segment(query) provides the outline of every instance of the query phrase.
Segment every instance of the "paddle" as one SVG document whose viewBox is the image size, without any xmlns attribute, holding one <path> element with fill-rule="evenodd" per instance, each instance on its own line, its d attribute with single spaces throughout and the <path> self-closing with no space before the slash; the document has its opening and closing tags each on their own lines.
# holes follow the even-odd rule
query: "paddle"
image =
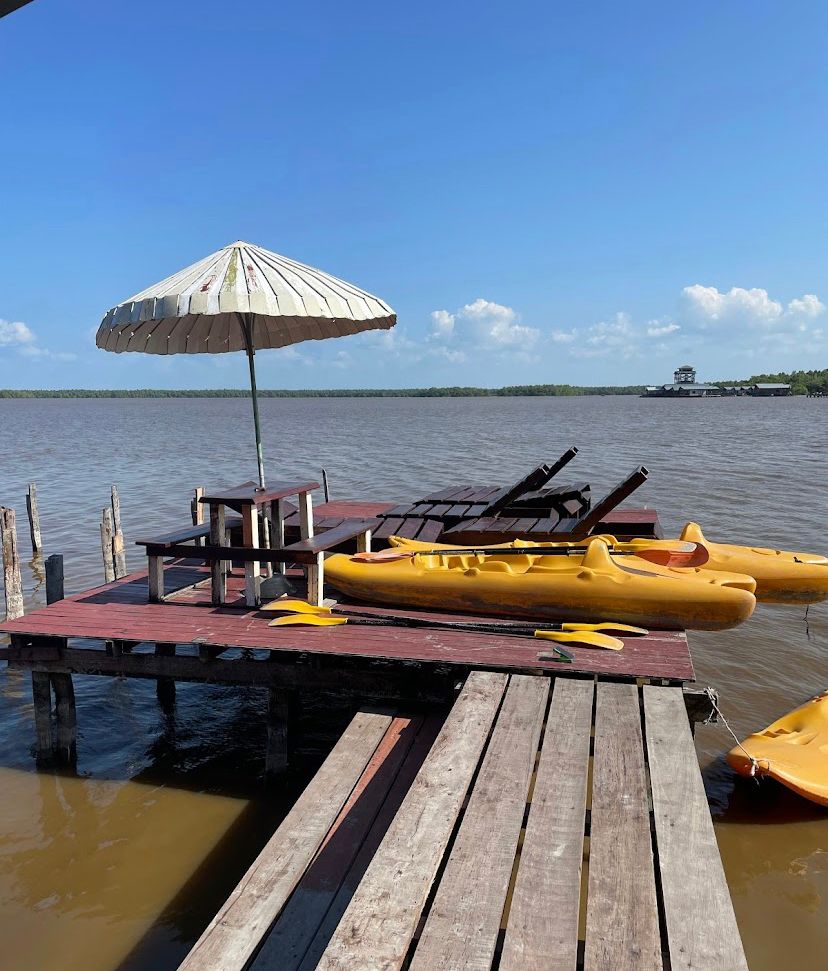
<svg viewBox="0 0 828 971">
<path fill-rule="evenodd" d="M 494 634 L 502 636 L 533 637 L 548 640 L 614 650 L 623 649 L 623 641 L 600 632 L 584 630 L 569 631 L 491 624 L 463 623 L 444 623 L 413 618 L 390 618 L 357 616 L 353 617 L 312 614 L 287 614 L 270 622 L 268 626 L 306 626 L 329 627 L 339 626 L 349 622 L 364 626 L 383 626 L 416 627 L 452 631 Z"/>
<path fill-rule="evenodd" d="M 402 626 L 433 626 L 450 629 L 457 623 L 482 633 L 521 632 L 534 637 L 535 624 L 521 623 L 504 624 L 493 621 L 442 621 L 429 618 L 423 618 L 371 613 L 350 608 L 339 612 L 339 617 L 333 617 L 334 608 L 315 605 L 303 600 L 285 597 L 270 602 L 259 609 L 268 612 L 279 612 L 330 617 L 334 620 L 349 617 L 375 619 L 395 622 Z M 583 631 L 621 634 L 631 636 L 648 634 L 647 629 L 627 624 L 606 621 L 594 623 L 570 622 L 553 622 L 548 625 L 550 629 L 568 632 Z"/>
<path fill-rule="evenodd" d="M 421 556 L 502 556 L 506 555 L 555 556 L 582 556 L 588 552 L 588 546 L 556 547 L 532 547 L 469 548 L 449 549 L 415 550 L 397 547 L 375 552 L 364 552 L 353 554 L 350 558 L 362 562 L 388 562 Z M 703 545 L 689 542 L 681 542 L 670 548 L 649 548 L 638 550 L 619 550 L 607 547 L 611 556 L 634 556 L 663 567 L 700 567 L 709 560 L 709 552 Z"/>
</svg>

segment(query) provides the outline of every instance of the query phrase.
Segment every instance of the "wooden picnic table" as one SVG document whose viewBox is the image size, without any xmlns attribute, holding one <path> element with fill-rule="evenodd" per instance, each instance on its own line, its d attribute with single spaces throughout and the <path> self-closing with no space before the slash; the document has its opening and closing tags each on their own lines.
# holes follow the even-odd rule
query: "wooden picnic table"
<svg viewBox="0 0 828 971">
<path fill-rule="evenodd" d="M 242 546 L 249 549 L 258 549 L 260 544 L 259 513 L 264 515 L 265 524 L 264 546 L 284 547 L 285 501 L 288 497 L 298 496 L 301 540 L 305 541 L 314 536 L 314 524 L 312 508 L 312 491 L 320 487 L 317 481 L 277 481 L 262 489 L 251 480 L 238 486 L 218 490 L 201 496 L 199 501 L 209 506 L 210 542 L 213 546 L 228 546 L 225 509 L 227 507 L 241 514 Z M 257 606 L 260 602 L 260 560 L 245 561 L 245 598 L 248 606 Z M 211 563 L 213 604 L 226 603 L 226 576 L 229 569 L 229 561 L 217 560 Z M 284 564 L 278 564 L 277 569 L 284 573 Z"/>
</svg>

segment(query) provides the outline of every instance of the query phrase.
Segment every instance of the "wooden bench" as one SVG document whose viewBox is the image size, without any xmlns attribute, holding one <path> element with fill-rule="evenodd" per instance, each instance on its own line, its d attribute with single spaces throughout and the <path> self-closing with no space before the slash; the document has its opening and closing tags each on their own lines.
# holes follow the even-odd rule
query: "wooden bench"
<svg viewBox="0 0 828 971">
<path fill-rule="evenodd" d="M 191 541 L 209 534 L 210 525 L 194 527 L 153 538 L 136 540 L 137 545 L 145 546 L 149 563 L 148 580 L 150 601 L 159 602 L 164 600 L 164 558 L 185 558 L 196 559 L 206 563 L 259 562 L 275 564 L 297 563 L 305 566 L 308 580 L 308 599 L 313 603 L 321 604 L 324 596 L 324 555 L 354 540 L 358 551 L 369 551 L 371 547 L 371 532 L 375 519 L 354 519 L 345 521 L 338 526 L 325 532 L 279 548 L 271 549 L 230 545 L 227 541 L 223 544 L 188 545 Z M 226 535 L 233 521 L 229 516 L 225 522 Z"/>
<path fill-rule="evenodd" d="M 370 969 L 506 969 L 575 968 L 582 959 L 585 971 L 657 971 L 665 966 L 712 971 L 746 971 L 747 967 L 715 838 L 681 689 L 496 673 L 472 672 L 441 728 L 433 721 L 359 713 L 303 795 L 181 965 L 182 971 L 274 971 Z M 588 879 L 582 875 L 583 858 L 590 858 Z M 594 732 L 594 759 L 590 774 L 591 736 Z M 578 924 L 583 899 L 586 922 Z"/>
</svg>

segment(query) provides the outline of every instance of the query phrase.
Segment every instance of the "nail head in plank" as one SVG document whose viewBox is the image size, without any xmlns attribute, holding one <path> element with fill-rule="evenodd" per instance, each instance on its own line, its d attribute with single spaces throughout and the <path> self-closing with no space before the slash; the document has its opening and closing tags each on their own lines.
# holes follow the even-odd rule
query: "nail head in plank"
<svg viewBox="0 0 828 971">
<path fill-rule="evenodd" d="M 465 814 L 411 964 L 411 971 L 488 968 L 493 959 L 519 838 L 549 690 L 549 679 L 515 675 L 511 680 Z"/>
<path fill-rule="evenodd" d="M 600 971 L 611 967 L 615 971 L 658 971 L 662 968 L 661 943 L 655 885 L 647 785 L 637 686 L 626 684 L 599 683 L 597 689 L 585 954 L 584 971 Z"/>
<path fill-rule="evenodd" d="M 276 918 L 333 824 L 391 722 L 390 716 L 358 712 L 320 769 L 231 895 L 180 966 L 180 971 L 233 971 L 243 968 L 256 951 L 263 936 Z"/>
<path fill-rule="evenodd" d="M 552 967 L 575 969 L 577 961 L 580 891 L 594 686 L 592 681 L 558 678 L 555 682 L 508 922 L 500 965 L 501 971 L 535 971 Z"/>
<path fill-rule="evenodd" d="M 747 965 L 718 848 L 687 716 L 681 688 L 644 686 L 645 723 L 660 871 L 672 971 L 691 968 L 695 971 L 747 971 Z"/>
<path fill-rule="evenodd" d="M 349 905 L 319 963 L 318 971 L 343 971 L 397 968 L 402 964 L 490 730 L 506 686 L 507 676 L 490 672 L 472 672 L 463 689 Z"/>
</svg>

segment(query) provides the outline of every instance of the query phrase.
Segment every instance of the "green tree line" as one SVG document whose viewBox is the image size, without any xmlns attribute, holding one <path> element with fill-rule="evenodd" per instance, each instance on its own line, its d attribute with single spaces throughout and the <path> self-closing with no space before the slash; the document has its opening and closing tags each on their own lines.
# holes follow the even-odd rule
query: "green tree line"
<svg viewBox="0 0 828 971">
<path fill-rule="evenodd" d="M 566 384 L 542 384 L 538 385 L 518 385 L 495 388 L 466 387 L 462 386 L 397 389 L 260 389 L 260 398 L 297 398 L 320 397 L 351 398 L 402 397 L 550 396 L 607 395 L 638 395 L 644 391 L 643 385 L 615 386 L 578 386 Z M 245 398 L 250 396 L 249 389 L 180 389 L 176 390 L 156 389 L 80 389 L 32 390 L 0 389 L 0 398 Z M 790 383 L 794 394 L 828 394 L 828 369 L 753 375 L 751 378 L 713 382 L 721 386 L 732 385 L 747 386 L 757 383 Z"/>
</svg>

